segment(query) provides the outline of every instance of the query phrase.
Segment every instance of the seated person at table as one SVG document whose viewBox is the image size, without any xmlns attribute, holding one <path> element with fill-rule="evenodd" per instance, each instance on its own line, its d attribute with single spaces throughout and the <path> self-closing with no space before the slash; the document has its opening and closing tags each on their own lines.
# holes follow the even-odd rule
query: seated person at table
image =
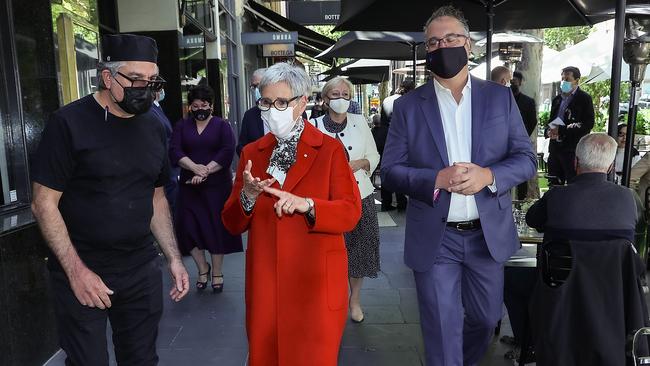
<svg viewBox="0 0 650 366">
<path fill-rule="evenodd" d="M 525 220 L 529 226 L 545 232 L 545 242 L 548 237 L 557 239 L 578 240 L 608 240 L 621 238 L 634 241 L 635 228 L 638 216 L 635 199 L 631 190 L 607 181 L 607 173 L 613 168 L 617 147 L 616 141 L 605 133 L 594 133 L 584 136 L 579 142 L 576 149 L 575 164 L 577 175 L 567 186 L 558 186 L 550 190 L 528 210 Z"/>
<path fill-rule="evenodd" d="M 612 251 L 596 252 L 592 257 L 584 256 L 575 262 L 573 257 L 570 272 L 577 274 L 561 286 L 568 286 L 557 292 L 552 286 L 534 287 L 529 301 L 530 327 L 535 343 L 537 365 L 622 365 L 626 363 L 612 363 L 613 358 L 626 356 L 619 336 L 630 332 L 626 327 L 636 328 L 648 314 L 644 312 L 645 303 L 640 303 L 643 294 L 632 294 L 638 287 L 638 277 L 640 264 L 634 265 L 614 246 L 601 245 L 609 241 L 620 240 L 634 242 L 636 224 L 640 217 L 633 191 L 626 187 L 607 181 L 607 173 L 613 170 L 617 146 L 613 138 L 602 132 L 582 136 L 576 148 L 575 165 L 577 176 L 572 179 L 567 186 L 557 186 L 551 189 L 529 209 L 526 219 L 528 225 L 544 232 L 544 244 L 556 241 L 592 242 L 597 251 L 609 247 Z M 630 269 L 620 273 L 623 259 Z M 589 269 L 599 274 L 598 279 L 589 276 Z M 580 360 L 576 355 L 584 350 L 586 357 Z M 574 336 L 584 330 L 585 338 Z M 594 283 L 603 283 L 603 288 L 594 287 Z M 614 289 L 612 293 L 602 292 L 605 288 Z M 594 355 L 594 349 L 602 349 L 602 353 Z M 590 268 L 592 263 L 598 263 L 598 269 Z M 604 295 L 611 298 L 606 300 L 596 297 Z M 593 261 L 597 258 L 608 258 L 612 255 L 611 259 Z M 542 314 L 539 309 L 548 309 L 548 313 Z M 601 322 L 601 318 L 609 318 L 598 325 L 590 326 Z M 614 343 L 608 348 L 600 345 Z M 563 305 L 553 307 L 556 302 Z M 579 361 L 572 364 L 568 360 Z"/>
</svg>

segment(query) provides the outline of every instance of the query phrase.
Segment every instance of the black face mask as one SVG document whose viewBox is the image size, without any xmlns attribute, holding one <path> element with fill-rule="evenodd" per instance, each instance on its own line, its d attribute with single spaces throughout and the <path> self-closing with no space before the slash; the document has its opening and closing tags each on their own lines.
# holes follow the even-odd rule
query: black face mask
<svg viewBox="0 0 650 366">
<path fill-rule="evenodd" d="M 511 84 L 511 86 L 510 87 L 513 94 L 516 95 L 519 93 L 520 89 L 520 87 L 516 85 Z"/>
<path fill-rule="evenodd" d="M 122 101 L 116 102 L 119 107 L 126 113 L 135 115 L 147 112 L 150 108 L 154 99 L 154 93 L 150 88 L 144 87 L 123 87 L 123 91 L 124 95 Z"/>
<path fill-rule="evenodd" d="M 202 121 L 206 120 L 210 117 L 211 113 L 211 109 L 199 109 L 195 110 L 191 110 L 191 114 L 194 119 L 198 121 Z"/>
<path fill-rule="evenodd" d="M 457 75 L 468 62 L 468 58 L 466 50 L 464 46 L 458 46 L 460 47 L 440 48 L 426 54 L 427 69 L 431 71 L 436 75 L 444 79 L 450 79 Z"/>
</svg>

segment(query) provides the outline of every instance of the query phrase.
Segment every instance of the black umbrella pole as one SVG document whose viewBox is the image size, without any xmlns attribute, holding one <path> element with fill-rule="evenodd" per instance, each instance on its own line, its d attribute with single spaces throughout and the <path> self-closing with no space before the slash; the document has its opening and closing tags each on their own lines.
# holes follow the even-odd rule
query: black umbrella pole
<svg viewBox="0 0 650 366">
<path fill-rule="evenodd" d="M 416 76 L 417 60 L 417 44 L 413 44 L 412 46 L 413 60 L 413 81 L 415 86 L 417 86 L 416 80 L 417 80 Z"/>
<path fill-rule="evenodd" d="M 487 32 L 486 55 L 486 80 L 491 80 L 491 69 L 492 47 L 493 26 L 494 14 L 494 4 L 493 0 L 487 0 Z"/>
<path fill-rule="evenodd" d="M 611 78 L 610 95 L 608 131 L 609 135 L 616 139 L 617 135 L 617 131 L 619 104 L 620 88 L 621 73 L 623 53 L 623 42 L 625 30 L 625 16 L 626 0 L 616 0 L 615 32 L 614 33 L 614 43 L 612 59 Z M 611 182 L 614 180 L 615 173 L 611 172 L 608 178 Z M 628 130 L 633 132 L 633 128 L 628 128 Z"/>
<path fill-rule="evenodd" d="M 640 84 L 632 81 L 630 91 L 630 99 L 628 113 L 628 119 L 624 159 L 622 183 L 624 186 L 629 187 L 630 183 L 630 176 L 632 155 L 632 148 L 634 137 L 634 133 L 636 126 L 636 119 L 638 110 L 637 103 L 637 96 L 640 95 Z"/>
</svg>

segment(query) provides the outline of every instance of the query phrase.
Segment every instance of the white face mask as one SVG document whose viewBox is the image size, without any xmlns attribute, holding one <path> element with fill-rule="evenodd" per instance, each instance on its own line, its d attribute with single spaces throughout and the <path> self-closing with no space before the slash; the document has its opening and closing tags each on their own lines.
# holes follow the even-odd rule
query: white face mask
<svg viewBox="0 0 650 366">
<path fill-rule="evenodd" d="M 277 137 L 283 139 L 288 136 L 295 124 L 295 120 L 293 118 L 293 113 L 294 107 L 289 107 L 283 111 L 280 111 L 273 107 L 266 111 L 261 111 L 261 117 L 265 125 L 270 132 Z"/>
<path fill-rule="evenodd" d="M 346 112 L 349 108 L 350 104 L 350 100 L 342 99 L 344 98 L 340 98 L 338 99 L 330 100 L 328 104 L 331 109 L 335 112 L 341 114 Z"/>
</svg>

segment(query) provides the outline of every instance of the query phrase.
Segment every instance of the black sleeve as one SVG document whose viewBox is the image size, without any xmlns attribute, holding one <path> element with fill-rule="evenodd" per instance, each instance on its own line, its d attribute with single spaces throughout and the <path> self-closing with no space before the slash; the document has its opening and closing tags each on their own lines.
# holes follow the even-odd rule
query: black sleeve
<svg viewBox="0 0 650 366">
<path fill-rule="evenodd" d="M 158 124 L 158 133 L 160 137 L 161 144 L 165 147 L 162 151 L 163 153 L 163 159 L 162 164 L 159 175 L 154 185 L 156 187 L 161 187 L 165 186 L 168 182 L 170 178 L 171 171 L 168 150 L 167 138 L 165 132 L 164 127 L 160 124 Z"/>
<path fill-rule="evenodd" d="M 543 196 L 530 207 L 526 214 L 526 222 L 529 227 L 534 228 L 541 232 L 543 231 L 546 224 L 547 218 L 547 197 L 550 192 L 546 192 Z"/>
<path fill-rule="evenodd" d="M 73 174 L 75 166 L 72 138 L 69 128 L 64 118 L 57 114 L 53 114 L 48 121 L 42 134 L 32 167 L 32 180 L 44 186 L 60 192 L 64 191 Z"/>
<path fill-rule="evenodd" d="M 524 113 L 523 119 L 525 124 L 528 135 L 530 136 L 533 132 L 538 122 L 537 120 L 536 105 L 534 99 L 530 98 L 528 100 L 528 106 L 524 109 L 526 109 Z"/>
</svg>

